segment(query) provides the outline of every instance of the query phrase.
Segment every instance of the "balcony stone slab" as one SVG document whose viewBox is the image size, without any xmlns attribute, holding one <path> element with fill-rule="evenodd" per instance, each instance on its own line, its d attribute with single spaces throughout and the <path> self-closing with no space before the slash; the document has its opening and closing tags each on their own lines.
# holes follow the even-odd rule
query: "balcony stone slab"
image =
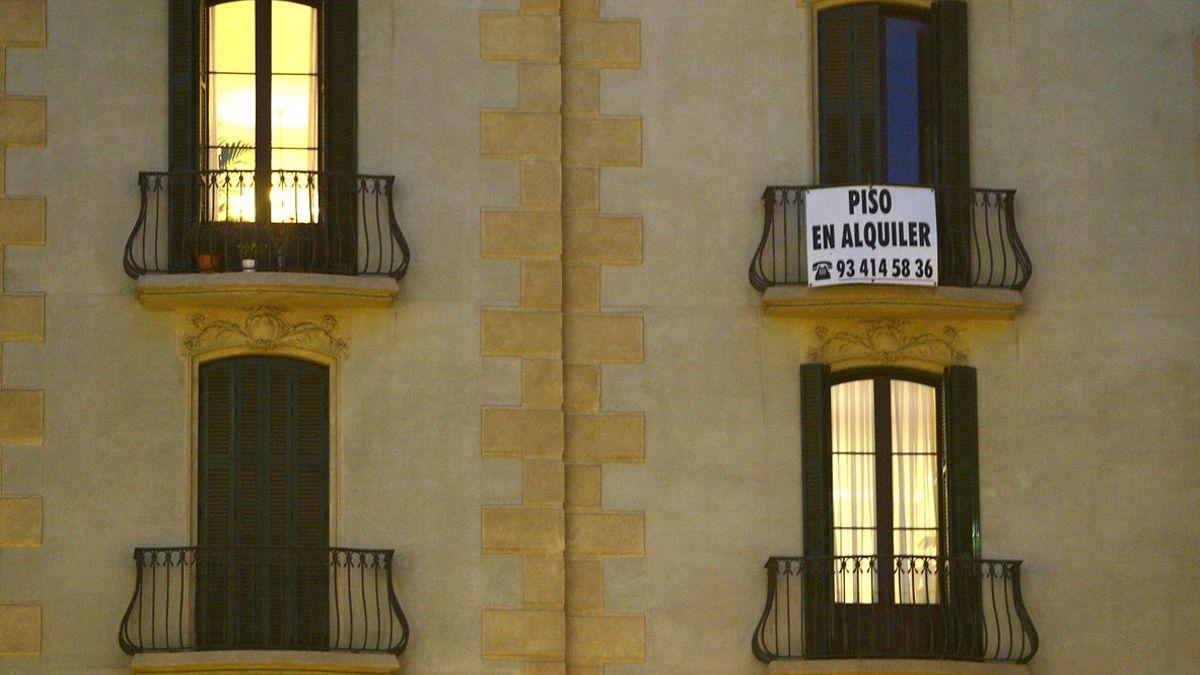
<svg viewBox="0 0 1200 675">
<path fill-rule="evenodd" d="M 398 295 L 398 285 L 392 277 L 377 275 L 343 275 L 257 271 L 253 272 L 223 272 L 180 274 L 144 274 L 136 279 L 135 295 L 141 304 L 149 308 L 168 309 L 187 307 L 239 307 L 250 308 L 268 306 L 330 308 L 387 308 L 394 304 Z"/>
<path fill-rule="evenodd" d="M 762 308 L 768 316 L 815 318 L 879 319 L 890 318 L 919 319 L 987 319 L 1010 320 L 1022 305 L 1022 294 L 1016 290 L 1001 288 L 939 286 L 927 287 L 873 284 L 811 288 L 803 285 L 782 285 L 769 287 L 763 295 Z"/>
<path fill-rule="evenodd" d="M 1028 675 L 1030 671 L 1027 665 L 1006 663 L 990 663 L 904 659 L 812 659 L 808 660 L 779 660 L 771 662 L 765 671 L 770 675 L 867 675 L 900 673 L 912 675 Z"/>
<path fill-rule="evenodd" d="M 274 675 L 285 673 L 392 673 L 399 669 L 399 659 L 392 654 L 291 651 L 265 651 L 240 650 L 236 651 L 207 651 L 136 654 L 131 663 L 131 673 L 172 673 L 179 674 L 202 673 L 238 673 L 244 675 L 267 673 Z"/>
</svg>

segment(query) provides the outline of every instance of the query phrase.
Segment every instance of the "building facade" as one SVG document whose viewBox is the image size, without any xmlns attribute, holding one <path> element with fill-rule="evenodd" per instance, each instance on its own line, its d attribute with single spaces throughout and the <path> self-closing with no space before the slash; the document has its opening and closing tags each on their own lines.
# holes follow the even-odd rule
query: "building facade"
<svg viewBox="0 0 1200 675">
<path fill-rule="evenodd" d="M 1200 536 L 1200 1 L 970 0 L 303 0 L 1 0 L 0 187 L 0 673 L 194 672 L 208 671 L 625 673 L 900 672 L 1185 673 L 1200 671 Z M 938 286 L 809 284 L 806 185 L 924 185 L 936 204 Z"/>
</svg>

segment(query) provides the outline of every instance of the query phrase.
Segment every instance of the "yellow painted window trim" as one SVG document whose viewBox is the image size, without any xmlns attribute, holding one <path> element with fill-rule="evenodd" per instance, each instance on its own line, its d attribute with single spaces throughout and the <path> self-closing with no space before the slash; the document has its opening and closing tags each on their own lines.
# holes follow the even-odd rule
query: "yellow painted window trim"
<svg viewBox="0 0 1200 675">
<path fill-rule="evenodd" d="M 197 522 L 198 500 L 198 443 L 200 366 L 205 363 L 242 356 L 263 356 L 295 358 L 327 367 L 329 372 L 329 520 L 329 540 L 331 548 L 339 545 L 340 518 L 340 478 L 341 452 L 340 431 L 338 425 L 338 397 L 340 376 L 338 358 L 322 352 L 295 347 L 279 347 L 266 351 L 239 346 L 215 348 L 191 355 L 188 369 L 189 413 L 189 469 L 188 540 L 193 546 L 198 544 Z"/>
</svg>

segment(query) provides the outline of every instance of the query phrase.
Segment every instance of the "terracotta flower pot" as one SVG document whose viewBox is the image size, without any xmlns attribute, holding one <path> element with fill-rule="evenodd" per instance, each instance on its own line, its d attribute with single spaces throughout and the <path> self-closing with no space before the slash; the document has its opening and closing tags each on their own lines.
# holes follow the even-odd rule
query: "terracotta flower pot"
<svg viewBox="0 0 1200 675">
<path fill-rule="evenodd" d="M 219 260 L 218 255 L 206 253 L 204 254 L 197 254 L 196 259 L 198 268 L 202 272 L 214 272 L 219 266 Z"/>
</svg>

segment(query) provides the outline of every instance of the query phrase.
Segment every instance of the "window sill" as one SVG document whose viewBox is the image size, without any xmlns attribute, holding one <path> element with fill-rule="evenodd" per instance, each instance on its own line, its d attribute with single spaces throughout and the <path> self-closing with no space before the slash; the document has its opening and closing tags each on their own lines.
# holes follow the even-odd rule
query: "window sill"
<svg viewBox="0 0 1200 675">
<path fill-rule="evenodd" d="M 762 296 L 763 311 L 768 315 L 810 318 L 921 318 L 928 319 L 965 318 L 1010 320 L 1022 305 L 1022 297 L 1019 291 L 1004 288 L 962 287 L 921 287 L 875 284 L 812 288 L 801 285 L 771 286 Z"/>
<path fill-rule="evenodd" d="M 271 272 L 221 272 L 182 274 L 145 274 L 136 279 L 135 294 L 141 305 L 155 309 L 202 306 L 243 307 L 279 306 L 333 308 L 387 308 L 394 304 L 398 295 L 398 287 L 395 280 L 387 276 L 351 276 L 305 273 Z"/>
<path fill-rule="evenodd" d="M 370 654 L 360 653 L 265 651 L 206 651 L 142 654 L 134 656 L 131 666 L 132 673 L 194 673 L 235 672 L 258 673 L 269 672 L 360 673 L 393 673 L 400 667 L 397 657 L 390 654 Z"/>
<path fill-rule="evenodd" d="M 767 666 L 768 675 L 865 675 L 899 673 L 910 675 L 1029 675 L 1028 666 L 1006 663 L 987 663 L 905 659 L 814 659 L 810 660 L 776 660 Z"/>
</svg>

